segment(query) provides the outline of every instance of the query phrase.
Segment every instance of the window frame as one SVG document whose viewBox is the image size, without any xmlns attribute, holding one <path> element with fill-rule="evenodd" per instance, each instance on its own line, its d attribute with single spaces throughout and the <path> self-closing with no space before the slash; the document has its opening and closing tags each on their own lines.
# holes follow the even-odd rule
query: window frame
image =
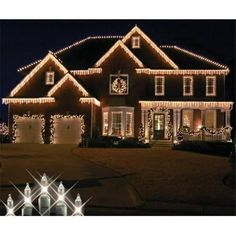
<svg viewBox="0 0 236 236">
<path fill-rule="evenodd" d="M 204 124 L 206 128 L 215 130 L 217 125 L 217 110 L 213 109 L 207 109 L 205 112 L 205 124 Z M 213 129 L 212 127 L 208 127 L 207 124 L 208 114 L 206 114 L 210 111 L 213 112 L 214 116 L 213 125 Z"/>
<path fill-rule="evenodd" d="M 193 96 L 193 76 L 184 76 L 183 79 L 183 96 Z M 192 80 L 190 82 L 190 91 L 188 94 L 186 91 L 186 87 L 188 87 L 188 85 L 186 85 L 187 78 L 188 79 Z"/>
<path fill-rule="evenodd" d="M 206 96 L 216 96 L 216 76 L 206 76 Z M 212 79 L 213 79 L 213 92 L 211 93 L 210 94 L 208 90 L 209 88 L 209 80 Z"/>
<path fill-rule="evenodd" d="M 140 48 L 140 36 L 132 36 L 132 49 L 136 49 Z M 138 42 L 137 44 L 135 43 Z"/>
<path fill-rule="evenodd" d="M 55 83 L 55 72 L 53 71 L 47 71 L 46 73 L 45 84 L 48 85 L 54 85 Z M 50 75 L 53 75 L 52 81 L 50 81 Z"/>
<path fill-rule="evenodd" d="M 164 96 L 165 94 L 165 77 L 163 76 L 155 76 L 155 96 Z M 157 90 L 157 85 L 158 87 L 157 83 L 158 79 L 162 79 L 162 92 L 158 93 Z"/>
</svg>

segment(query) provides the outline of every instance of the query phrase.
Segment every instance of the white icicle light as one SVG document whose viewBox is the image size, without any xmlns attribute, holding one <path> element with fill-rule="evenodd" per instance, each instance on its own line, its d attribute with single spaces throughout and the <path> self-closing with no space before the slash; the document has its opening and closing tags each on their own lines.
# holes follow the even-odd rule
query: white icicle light
<svg viewBox="0 0 236 236">
<path fill-rule="evenodd" d="M 2 104 L 38 104 L 51 103 L 55 102 L 55 98 L 51 97 L 41 97 L 39 98 L 3 98 L 2 100 Z"/>
<path fill-rule="evenodd" d="M 197 101 L 139 101 L 140 104 L 142 109 L 149 109 L 155 107 L 166 107 L 169 109 L 184 109 L 182 108 L 208 109 L 212 108 L 217 109 L 229 109 L 231 110 L 233 106 L 233 102 L 223 102 Z"/>
<path fill-rule="evenodd" d="M 94 104 L 95 105 L 99 107 L 100 107 L 100 101 L 93 97 L 88 97 L 90 98 L 81 98 L 78 100 L 82 103 Z"/>
<path fill-rule="evenodd" d="M 185 69 L 169 70 L 165 70 L 145 68 L 137 68 L 135 69 L 137 74 L 141 74 L 156 75 L 226 75 L 230 72 L 229 71 L 228 69 L 206 69 L 208 70 L 202 69 Z"/>
</svg>

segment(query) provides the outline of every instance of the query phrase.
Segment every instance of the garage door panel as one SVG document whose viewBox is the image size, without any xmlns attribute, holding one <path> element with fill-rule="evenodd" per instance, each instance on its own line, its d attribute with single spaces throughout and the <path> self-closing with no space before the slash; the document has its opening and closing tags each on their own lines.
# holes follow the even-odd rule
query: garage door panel
<svg viewBox="0 0 236 236">
<path fill-rule="evenodd" d="M 78 144 L 81 140 L 82 129 L 81 128 L 81 118 L 61 118 L 59 119 L 55 119 L 54 122 L 54 142 L 52 143 L 59 144 Z"/>
<path fill-rule="evenodd" d="M 41 143 L 43 142 L 42 131 L 42 127 L 41 120 L 39 119 L 23 118 L 19 118 L 15 120 L 16 129 L 15 132 L 15 143 Z"/>
</svg>

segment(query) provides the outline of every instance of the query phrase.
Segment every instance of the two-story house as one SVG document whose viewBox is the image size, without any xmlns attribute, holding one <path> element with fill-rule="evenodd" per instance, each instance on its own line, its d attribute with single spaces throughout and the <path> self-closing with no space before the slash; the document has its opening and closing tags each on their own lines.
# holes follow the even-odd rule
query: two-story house
<svg viewBox="0 0 236 236">
<path fill-rule="evenodd" d="M 89 137 L 100 135 L 128 137 L 140 137 L 147 142 L 162 139 L 177 140 L 181 126 L 183 127 L 185 138 L 210 139 L 230 140 L 230 114 L 234 102 L 225 101 L 225 76 L 230 72 L 226 66 L 177 46 L 161 46 L 154 43 L 140 28 L 136 26 L 124 36 L 104 36 L 88 37 L 56 52 L 50 52 L 42 59 L 25 66 L 18 70 L 23 76 L 22 81 L 12 90 L 7 98 L 3 98 L 3 103 L 8 105 L 10 124 L 14 142 L 19 143 L 79 143 L 82 133 Z"/>
</svg>

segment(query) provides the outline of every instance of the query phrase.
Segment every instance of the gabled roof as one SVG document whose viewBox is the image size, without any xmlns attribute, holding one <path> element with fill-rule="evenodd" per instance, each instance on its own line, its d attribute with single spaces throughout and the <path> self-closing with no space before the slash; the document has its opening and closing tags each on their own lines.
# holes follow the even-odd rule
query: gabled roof
<svg viewBox="0 0 236 236">
<path fill-rule="evenodd" d="M 90 96 L 90 95 L 84 87 L 69 73 L 67 73 L 61 80 L 50 89 L 47 95 L 49 97 L 51 97 L 65 82 L 69 80 L 69 81 L 73 82 L 73 85 L 78 88 L 79 91 L 82 92 L 83 96 L 87 97 Z"/>
<path fill-rule="evenodd" d="M 170 68 L 177 69 L 178 69 L 178 67 L 174 61 L 172 60 L 148 37 L 139 27 L 136 26 L 128 32 L 124 37 L 122 40 L 123 43 L 125 43 L 130 39 L 132 35 L 136 33 L 140 35 L 151 47 L 154 51 L 155 52 L 164 60 L 164 62 L 170 66 Z M 140 57 L 139 57 L 142 61 L 141 57 L 143 57 L 143 53 L 140 53 L 139 55 Z M 134 54 L 135 52 L 137 53 L 141 51 L 139 50 L 133 50 Z M 150 61 L 148 63 L 148 60 L 147 63 L 144 64 L 149 67 Z"/>
<path fill-rule="evenodd" d="M 143 63 L 131 52 L 121 40 L 119 40 L 102 56 L 95 64 L 96 67 L 100 67 L 103 62 L 119 47 L 123 49 L 129 56 L 132 60 L 133 59 L 136 64 L 140 67 L 144 67 Z"/>
<path fill-rule="evenodd" d="M 40 68 L 41 68 L 50 60 L 52 60 L 59 68 L 64 74 L 68 72 L 68 71 L 61 63 L 52 52 L 48 51 L 50 52 L 45 56 L 43 60 L 42 60 L 34 67 L 30 73 L 26 75 L 23 79 L 10 93 L 10 97 L 13 97 L 26 83 L 32 79 L 36 72 L 38 72 Z"/>
</svg>

